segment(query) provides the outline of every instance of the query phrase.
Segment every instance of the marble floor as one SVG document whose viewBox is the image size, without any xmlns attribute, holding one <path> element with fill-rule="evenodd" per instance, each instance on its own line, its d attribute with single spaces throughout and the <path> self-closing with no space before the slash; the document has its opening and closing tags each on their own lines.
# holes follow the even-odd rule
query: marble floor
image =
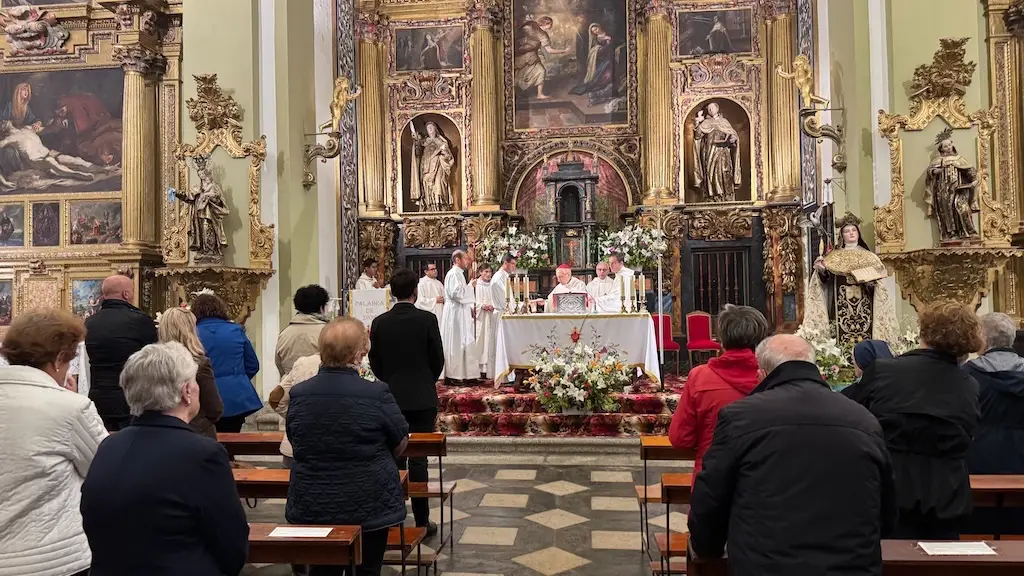
<svg viewBox="0 0 1024 576">
<path fill-rule="evenodd" d="M 446 544 L 438 561 L 438 573 L 447 576 L 531 576 L 540 575 L 635 576 L 650 574 L 647 555 L 641 551 L 639 508 L 633 486 L 643 482 L 642 468 L 638 457 L 544 457 L 511 455 L 506 456 L 462 455 L 444 459 L 444 481 L 459 480 L 454 500 L 454 552 Z M 261 501 L 247 512 L 251 521 L 283 522 L 284 500 Z M 286 576 L 292 573 L 287 566 L 247 566 L 243 576 Z M 654 484 L 662 471 L 684 471 L 691 463 L 662 462 L 648 468 L 649 483 Z M 665 506 L 655 505 L 650 508 L 651 533 L 665 530 Z M 686 530 L 685 510 L 671 512 L 672 531 Z M 438 521 L 441 515 L 434 500 L 430 519 Z M 438 474 L 436 461 L 430 464 L 432 480 Z M 395 574 L 399 570 L 386 567 L 383 574 Z M 437 547 L 437 535 L 426 544 Z M 446 503 L 445 520 L 450 519 Z"/>
</svg>

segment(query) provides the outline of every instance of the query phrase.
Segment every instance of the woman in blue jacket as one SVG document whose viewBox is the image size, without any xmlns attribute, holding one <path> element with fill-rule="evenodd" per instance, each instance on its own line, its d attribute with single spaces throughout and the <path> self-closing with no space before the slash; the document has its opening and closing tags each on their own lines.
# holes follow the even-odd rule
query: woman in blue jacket
<svg viewBox="0 0 1024 576">
<path fill-rule="evenodd" d="M 191 310 L 197 319 L 197 330 L 200 340 L 213 367 L 216 384 L 224 405 L 222 417 L 216 424 L 217 432 L 239 432 L 246 417 L 262 408 L 262 402 L 250 380 L 259 372 L 259 362 L 251 343 L 240 325 L 229 320 L 226 303 L 214 294 L 199 294 L 191 305 Z"/>
</svg>

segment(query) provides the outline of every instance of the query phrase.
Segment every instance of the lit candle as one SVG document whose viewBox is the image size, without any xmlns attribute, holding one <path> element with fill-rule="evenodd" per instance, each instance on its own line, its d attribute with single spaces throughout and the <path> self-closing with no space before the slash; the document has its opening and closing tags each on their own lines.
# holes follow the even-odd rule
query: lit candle
<svg viewBox="0 0 1024 576">
<path fill-rule="evenodd" d="M 510 277 L 506 277 L 506 293 L 505 312 L 509 311 L 510 304 L 513 299 L 512 286 Z"/>
</svg>

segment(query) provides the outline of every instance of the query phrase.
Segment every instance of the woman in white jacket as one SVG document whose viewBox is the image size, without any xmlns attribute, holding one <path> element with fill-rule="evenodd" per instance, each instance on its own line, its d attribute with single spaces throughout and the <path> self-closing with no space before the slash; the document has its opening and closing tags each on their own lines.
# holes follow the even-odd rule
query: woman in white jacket
<svg viewBox="0 0 1024 576">
<path fill-rule="evenodd" d="M 0 495 L 0 576 L 75 576 L 87 574 L 91 561 L 91 554 L 83 528 L 80 510 L 81 487 L 97 448 L 107 433 L 93 403 L 86 397 L 63 388 L 69 366 L 86 332 L 82 320 L 62 309 L 32 310 L 17 316 L 7 332 L 0 352 L 10 364 L 0 368 Z"/>
</svg>

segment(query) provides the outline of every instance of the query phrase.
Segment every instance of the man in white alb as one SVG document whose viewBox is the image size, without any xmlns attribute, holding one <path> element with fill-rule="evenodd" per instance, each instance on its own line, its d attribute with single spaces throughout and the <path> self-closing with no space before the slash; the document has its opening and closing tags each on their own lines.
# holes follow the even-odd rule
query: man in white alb
<svg viewBox="0 0 1024 576">
<path fill-rule="evenodd" d="M 619 294 L 614 280 L 608 276 L 610 269 L 607 262 L 602 261 L 598 263 L 595 270 L 597 276 L 587 284 L 587 292 L 590 297 L 591 306 L 590 307 L 592 311 L 600 313 L 615 313 L 621 311 L 621 304 L 618 302 L 612 302 L 611 298 L 605 297 L 612 294 Z"/>
<path fill-rule="evenodd" d="M 556 270 L 556 277 L 557 283 L 546 300 L 539 300 L 538 303 L 543 302 L 545 305 L 545 313 L 553 313 L 556 311 L 554 301 L 555 294 L 572 293 L 586 293 L 586 285 L 580 280 L 572 276 L 571 268 L 567 264 L 562 264 Z"/>
<path fill-rule="evenodd" d="M 627 310 L 629 306 L 634 293 L 633 287 L 634 273 L 631 269 L 625 267 L 622 255 L 618 253 L 611 253 L 608 258 L 610 270 L 616 275 L 612 280 L 614 286 L 611 291 L 599 298 L 595 299 L 595 311 L 602 313 L 619 313 L 622 308 L 624 293 Z"/>
<path fill-rule="evenodd" d="M 509 303 L 508 299 L 513 296 L 507 292 L 510 282 L 510 278 L 516 267 L 517 262 L 515 257 L 510 254 L 506 254 L 501 265 L 491 278 L 492 302 L 495 308 L 495 314 L 496 318 L 500 319 L 501 315 L 509 309 Z"/>
<path fill-rule="evenodd" d="M 361 275 L 357 280 L 355 287 L 358 290 L 377 289 L 381 287 L 376 278 L 378 267 L 378 260 L 369 258 L 363 261 L 363 271 Z"/>
<path fill-rule="evenodd" d="M 444 286 L 437 278 L 438 271 L 436 264 L 428 263 L 424 276 L 420 278 L 417 290 L 417 299 L 414 305 L 420 309 L 431 312 L 437 317 L 439 324 L 444 306 Z"/>
<path fill-rule="evenodd" d="M 476 280 L 474 289 L 476 301 L 476 338 L 478 359 L 480 368 L 478 373 L 486 375 L 487 379 L 494 378 L 494 370 L 496 351 L 496 330 L 498 319 L 496 312 L 500 313 L 493 299 L 494 295 L 492 277 L 492 267 L 488 264 L 484 263 L 477 266 L 479 276 Z"/>
<path fill-rule="evenodd" d="M 475 352 L 475 337 L 473 313 L 474 301 L 474 291 L 466 282 L 465 271 L 471 262 L 464 250 L 455 250 L 452 256 L 452 266 L 446 275 L 444 283 L 444 293 L 445 303 L 442 314 L 440 327 L 445 359 L 445 379 L 458 380 L 473 380 L 479 378 L 479 361 Z"/>
</svg>

